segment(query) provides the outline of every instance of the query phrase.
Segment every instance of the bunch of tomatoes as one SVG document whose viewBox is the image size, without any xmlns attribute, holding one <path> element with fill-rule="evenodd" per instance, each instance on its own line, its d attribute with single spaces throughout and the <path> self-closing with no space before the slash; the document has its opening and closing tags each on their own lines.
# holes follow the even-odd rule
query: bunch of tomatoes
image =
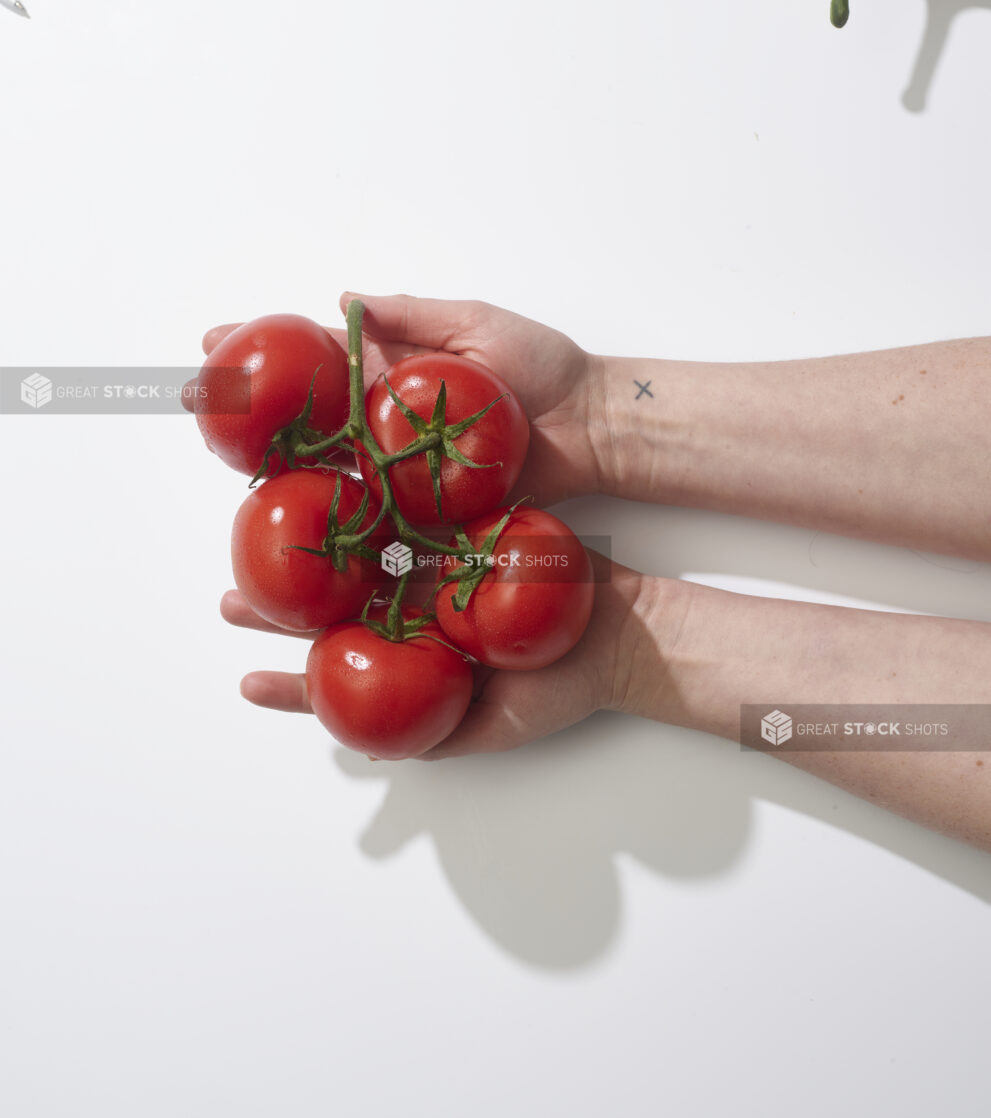
<svg viewBox="0 0 991 1118">
<path fill-rule="evenodd" d="M 558 518 L 524 503 L 505 504 L 523 468 L 529 442 L 529 423 L 517 396 L 495 373 L 474 361 L 444 352 L 406 357 L 364 390 L 362 367 L 362 303 L 354 299 L 348 306 L 348 352 L 319 324 L 296 315 L 270 315 L 239 326 L 210 353 L 195 384 L 194 409 L 207 446 L 228 465 L 252 478 L 252 489 L 234 517 L 231 558 L 237 587 L 257 614 L 274 625 L 297 632 L 318 631 L 306 663 L 307 688 L 313 711 L 338 742 L 376 757 L 396 759 L 420 755 L 450 735 L 464 717 L 472 698 L 476 667 L 534 671 L 566 654 L 582 636 L 591 615 L 594 589 L 590 560 L 579 540 Z"/>
</svg>

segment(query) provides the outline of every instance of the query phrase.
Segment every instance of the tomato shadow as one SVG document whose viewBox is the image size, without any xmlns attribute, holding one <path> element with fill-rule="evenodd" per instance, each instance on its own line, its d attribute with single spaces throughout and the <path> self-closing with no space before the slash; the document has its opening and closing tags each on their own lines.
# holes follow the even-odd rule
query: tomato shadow
<svg viewBox="0 0 991 1118">
<path fill-rule="evenodd" d="M 951 28 L 958 15 L 969 9 L 991 9 L 991 0 L 927 0 L 926 23 L 909 82 L 902 96 L 902 104 L 908 111 L 918 113 L 925 111 L 934 76 L 946 47 Z"/>
<path fill-rule="evenodd" d="M 334 751 L 334 762 L 349 778 L 382 782 L 383 804 L 358 841 L 368 858 L 386 860 L 414 841 L 429 839 L 455 896 L 478 928 L 507 954 L 529 966 L 552 971 L 588 969 L 609 956 L 625 923 L 623 876 L 641 866 L 670 882 L 711 881 L 736 874 L 745 858 L 760 857 L 756 821 L 762 805 L 773 804 L 891 852 L 991 903 L 988 855 L 899 818 L 776 759 L 705 734 L 601 712 L 570 729 L 509 754 L 469 757 L 435 763 L 375 763 L 341 748 Z M 978 601 L 991 620 L 991 568 L 729 516 L 616 502 L 581 501 L 558 510 L 577 531 L 624 541 L 613 557 L 629 566 L 716 583 L 730 577 L 754 581 L 752 592 L 781 593 L 780 584 L 794 589 L 794 597 L 845 596 L 891 608 L 977 617 Z M 652 931 L 663 949 L 664 926 Z"/>
</svg>

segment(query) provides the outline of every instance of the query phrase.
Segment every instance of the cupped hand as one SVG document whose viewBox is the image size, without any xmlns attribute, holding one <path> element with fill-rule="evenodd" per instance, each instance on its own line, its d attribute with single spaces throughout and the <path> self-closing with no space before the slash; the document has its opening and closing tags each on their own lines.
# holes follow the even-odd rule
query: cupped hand
<svg viewBox="0 0 991 1118">
<path fill-rule="evenodd" d="M 631 666 L 637 657 L 637 645 L 646 636 L 636 606 L 642 590 L 643 576 L 591 552 L 596 580 L 595 604 L 588 629 L 573 650 L 554 664 L 536 671 L 496 671 L 478 667 L 475 696 L 463 721 L 449 737 L 418 759 L 433 760 L 476 753 L 507 751 L 570 726 L 599 709 L 624 709 L 629 691 Z M 304 674 L 258 671 L 243 677 L 240 693 L 256 705 L 282 711 L 310 713 Z M 221 613 L 230 624 L 267 632 L 285 633 L 257 616 L 238 591 L 228 591 L 221 601 Z M 285 634 L 313 638 L 316 634 Z"/>
<path fill-rule="evenodd" d="M 364 322 L 364 365 L 366 385 L 405 356 L 426 352 L 446 352 L 465 356 L 490 368 L 518 394 L 531 424 L 531 441 L 526 464 L 510 500 L 530 495 L 538 506 L 601 490 L 600 470 L 591 433 L 601 409 L 597 360 L 560 332 L 514 313 L 483 302 L 418 298 L 406 295 L 368 296 L 345 292 L 339 301 L 343 312 L 352 298 L 360 298 L 366 307 Z M 229 324 L 210 329 L 202 341 L 207 355 L 239 324 Z M 346 331 L 329 327 L 331 333 L 346 348 Z"/>
</svg>

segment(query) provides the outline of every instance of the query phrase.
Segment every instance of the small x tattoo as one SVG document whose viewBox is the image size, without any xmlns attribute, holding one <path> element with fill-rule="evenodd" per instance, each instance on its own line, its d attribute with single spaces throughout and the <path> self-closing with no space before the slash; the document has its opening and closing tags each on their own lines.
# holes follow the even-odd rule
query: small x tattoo
<svg viewBox="0 0 991 1118">
<path fill-rule="evenodd" d="M 635 385 L 637 386 L 639 390 L 635 398 L 638 399 L 644 394 L 652 398 L 654 398 L 649 386 L 653 382 L 649 380 L 643 384 L 636 380 L 634 380 Z"/>
</svg>

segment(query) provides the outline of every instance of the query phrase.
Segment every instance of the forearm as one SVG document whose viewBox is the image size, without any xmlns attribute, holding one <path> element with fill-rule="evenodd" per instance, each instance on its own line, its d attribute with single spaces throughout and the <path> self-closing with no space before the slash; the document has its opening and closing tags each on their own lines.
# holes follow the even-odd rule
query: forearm
<svg viewBox="0 0 991 1118">
<path fill-rule="evenodd" d="M 601 415 L 597 447 L 604 490 L 621 497 L 719 510 L 980 559 L 991 559 L 991 339 L 979 338 L 856 355 L 772 363 L 714 364 L 620 358 L 600 358 L 598 369 Z"/>
<path fill-rule="evenodd" d="M 630 712 L 738 740 L 741 703 L 874 704 L 890 703 L 991 704 L 991 625 L 978 622 L 895 614 L 752 597 L 669 580 L 647 579 L 627 628 L 624 659 L 631 667 L 618 692 L 617 706 Z M 984 729 L 957 743 L 959 751 L 884 751 L 851 749 L 850 739 L 821 739 L 822 749 L 804 752 L 774 749 L 776 756 L 925 825 L 991 851 L 991 733 Z"/>
</svg>

